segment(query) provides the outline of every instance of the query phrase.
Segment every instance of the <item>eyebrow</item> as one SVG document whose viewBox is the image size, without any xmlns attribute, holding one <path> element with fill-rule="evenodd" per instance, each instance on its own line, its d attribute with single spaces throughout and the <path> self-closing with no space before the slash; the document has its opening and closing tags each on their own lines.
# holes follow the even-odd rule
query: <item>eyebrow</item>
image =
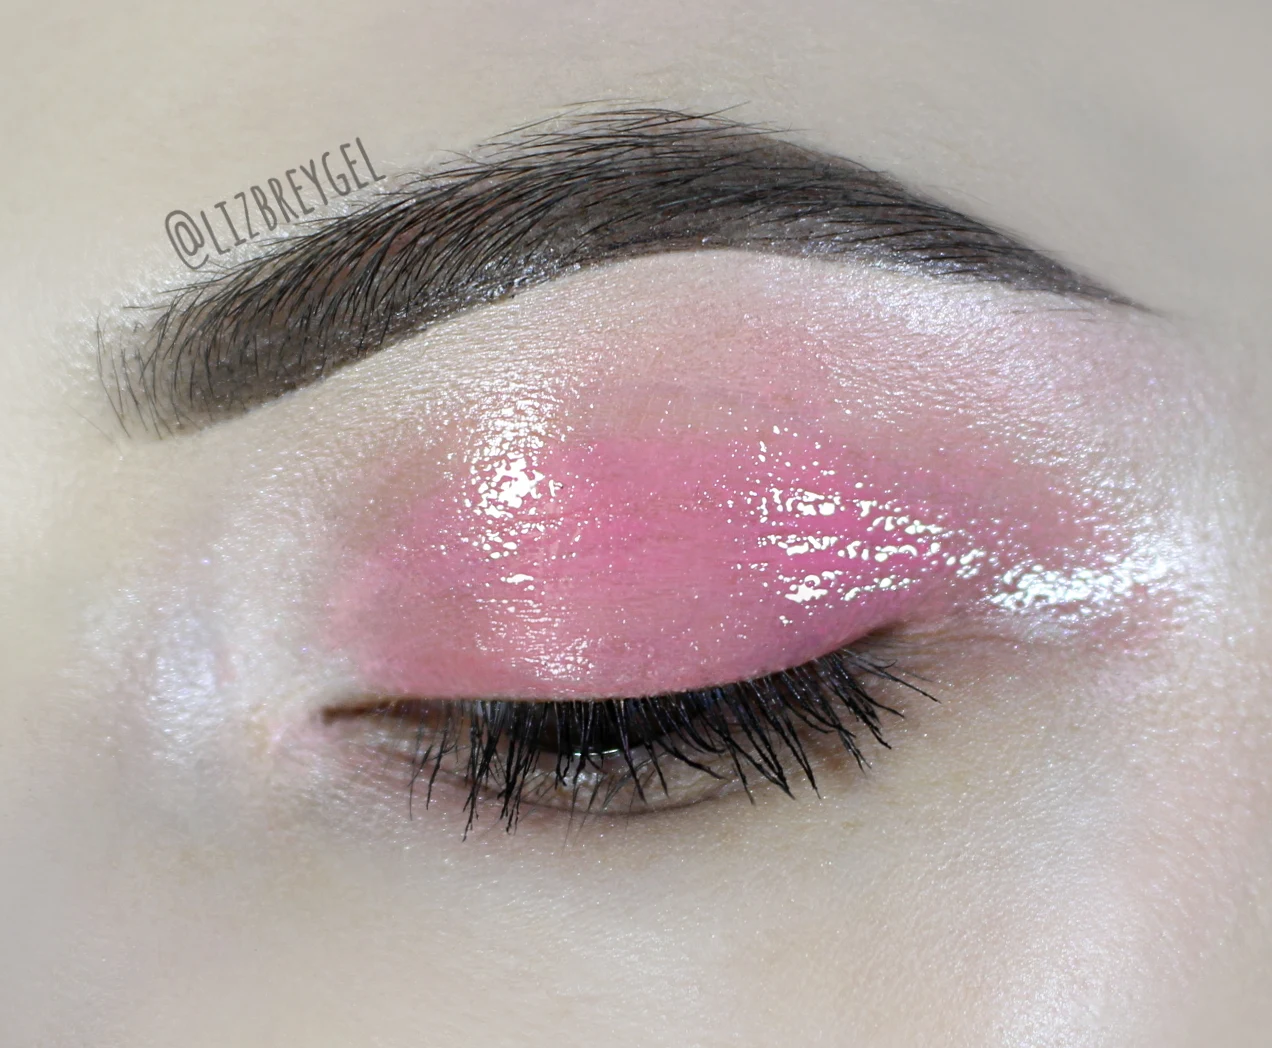
<svg viewBox="0 0 1272 1048">
<path fill-rule="evenodd" d="M 566 272 L 659 252 L 730 248 L 818 258 L 844 257 L 948 280 L 984 282 L 1124 305 L 1128 301 L 1008 235 L 914 192 L 882 172 L 784 140 L 773 131 L 724 118 L 652 108 L 588 113 L 517 129 L 439 171 L 421 175 L 354 212 L 292 238 L 206 281 L 176 289 L 124 347 L 109 351 L 99 337 L 99 367 L 104 387 L 126 430 L 132 420 L 159 434 L 192 429 L 235 415 L 297 389 L 474 305 L 498 301 Z"/>
</svg>

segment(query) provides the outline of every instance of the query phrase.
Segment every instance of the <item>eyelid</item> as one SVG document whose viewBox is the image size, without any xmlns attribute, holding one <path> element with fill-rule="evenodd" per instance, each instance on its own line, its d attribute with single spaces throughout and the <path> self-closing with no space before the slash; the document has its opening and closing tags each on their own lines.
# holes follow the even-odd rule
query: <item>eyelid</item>
<svg viewBox="0 0 1272 1048">
<path fill-rule="evenodd" d="M 308 427 L 330 406 L 344 420 L 338 433 L 313 433 L 324 445 L 357 450 L 359 469 L 340 486 L 337 552 L 323 575 L 317 646 L 337 654 L 365 694 L 430 697 L 584 698 L 650 694 L 760 675 L 818 655 L 891 623 L 944 616 L 950 601 L 1017 600 L 994 589 L 1009 568 L 1020 583 L 1064 576 L 1074 556 L 1117 564 L 1120 551 L 1087 533 L 1097 512 L 1062 462 L 1072 423 L 1054 394 L 1072 377 L 1087 387 L 1092 373 L 1072 348 L 1095 328 L 1089 315 L 1037 295 L 1039 311 L 1023 312 L 1014 294 L 977 288 L 948 289 L 919 278 L 835 265 L 719 251 L 707 257 L 663 256 L 599 270 L 528 293 L 512 310 L 477 314 L 396 354 L 394 367 L 366 366 L 295 402 Z M 463 372 L 447 380 L 447 346 L 464 355 Z M 1075 588 L 1052 586 L 1056 600 Z"/>
<path fill-rule="evenodd" d="M 193 428 L 242 412 L 308 383 L 461 309 L 508 296 L 562 272 L 643 254 L 703 248 L 731 248 L 821 257 L 850 257 L 945 278 L 985 281 L 1103 301 L 1126 301 L 990 227 L 917 196 L 890 178 L 844 159 L 798 147 L 766 131 L 716 117 L 640 109 L 595 113 L 554 128 L 532 127 L 496 143 L 482 159 L 432 175 L 216 279 L 177 293 L 146 334 L 145 344 L 101 351 L 103 383 L 120 419 L 161 433 Z"/>
<path fill-rule="evenodd" d="M 955 507 L 924 503 L 925 480 L 886 462 L 868 468 L 830 435 L 810 426 L 778 426 L 769 412 L 764 429 L 737 420 L 737 432 L 696 434 L 679 427 L 664 435 L 641 429 L 608 433 L 580 413 L 570 432 L 547 439 L 513 436 L 455 469 L 442 473 L 419 498 L 391 479 L 377 497 L 369 549 L 350 558 L 336 578 L 326 643 L 349 654 L 362 677 L 376 692 L 437 698 L 476 696 L 558 699 L 647 695 L 760 676 L 818 656 L 931 604 L 950 578 L 970 577 L 995 530 L 964 528 Z"/>
</svg>

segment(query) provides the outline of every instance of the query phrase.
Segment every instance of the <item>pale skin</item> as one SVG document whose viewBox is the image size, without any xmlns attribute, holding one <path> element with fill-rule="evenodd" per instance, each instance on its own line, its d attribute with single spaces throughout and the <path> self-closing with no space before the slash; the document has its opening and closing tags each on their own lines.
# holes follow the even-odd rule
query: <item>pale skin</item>
<svg viewBox="0 0 1272 1048">
<path fill-rule="evenodd" d="M 977 5 L 863 3 L 347 5 L 36 9 L 6 16 L 6 161 L 0 215 L 5 242 L 0 354 L 0 927 L 0 1013 L 13 1045 L 641 1045 L 1260 1046 L 1272 1021 L 1272 756 L 1269 513 L 1271 331 L 1267 9 L 1255 3 L 1025 5 L 993 0 Z M 1104 360 L 1098 392 L 1038 421 L 1047 432 L 1090 427 L 1135 476 L 1165 578 L 1118 630 L 1053 637 L 953 621 L 937 626 L 918 670 L 944 684 L 939 705 L 911 701 L 869 774 L 836 778 L 818 798 L 735 794 L 572 838 L 540 821 L 509 837 L 497 825 L 461 841 L 462 818 L 437 809 L 407 817 L 404 795 L 332 758 L 337 741 L 291 717 L 331 682 L 290 648 L 292 592 L 257 564 L 325 516 L 325 481 L 362 475 L 357 435 L 413 426 L 413 404 L 471 397 L 437 365 L 504 340 L 532 363 L 554 323 L 578 331 L 566 284 L 536 290 L 516 317 L 476 309 L 419 350 L 406 344 L 294 399 L 175 441 L 124 436 L 97 379 L 94 321 L 187 280 L 161 224 L 171 208 L 199 209 L 357 137 L 386 172 L 408 172 L 577 102 L 622 99 L 702 113 L 725 108 L 871 166 L 1022 238 L 1156 313 L 1150 350 Z M 255 618 L 216 623 L 270 683 L 240 714 L 226 712 L 242 681 L 186 716 L 162 708 L 164 677 L 197 677 L 158 580 L 203 598 L 193 566 L 218 555 Z M 142 659 L 152 635 L 179 639 Z"/>
</svg>

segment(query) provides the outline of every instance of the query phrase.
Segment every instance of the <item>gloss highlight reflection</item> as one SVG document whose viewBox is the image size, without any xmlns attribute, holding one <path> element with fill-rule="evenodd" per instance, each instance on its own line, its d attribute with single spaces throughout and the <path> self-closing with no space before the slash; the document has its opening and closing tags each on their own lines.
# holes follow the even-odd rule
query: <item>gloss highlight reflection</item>
<svg viewBox="0 0 1272 1048">
<path fill-rule="evenodd" d="M 826 440 L 774 425 L 722 439 L 703 435 L 492 440 L 440 486 L 405 510 L 384 539 L 362 559 L 333 602 L 335 639 L 354 656 L 363 677 L 378 690 L 434 697 L 478 696 L 553 697 L 632 696 L 695 687 L 760 675 L 807 660 L 915 612 L 944 580 L 976 577 L 988 555 L 952 509 L 920 499 L 902 475 L 884 476 Z"/>
</svg>

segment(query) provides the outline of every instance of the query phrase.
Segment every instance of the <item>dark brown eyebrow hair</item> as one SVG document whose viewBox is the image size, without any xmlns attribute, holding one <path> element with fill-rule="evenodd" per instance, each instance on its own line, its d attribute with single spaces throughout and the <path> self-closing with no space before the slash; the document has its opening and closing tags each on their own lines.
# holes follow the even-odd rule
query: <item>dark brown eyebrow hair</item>
<svg viewBox="0 0 1272 1048">
<path fill-rule="evenodd" d="M 977 281 L 1121 304 L 1126 300 L 1018 241 L 944 205 L 920 197 L 884 173 L 780 139 L 774 132 L 715 115 L 695 115 L 660 109 L 588 112 L 522 128 L 445 168 L 419 177 L 350 214 L 276 244 L 264 254 L 203 282 L 175 290 L 124 349 L 111 350 L 99 339 L 99 367 L 107 393 L 126 430 L 132 422 L 159 434 L 192 428 L 232 416 L 305 385 L 472 305 L 497 301 L 571 270 L 658 252 L 728 248 L 813 257 L 846 257 L 950 280 Z"/>
</svg>

